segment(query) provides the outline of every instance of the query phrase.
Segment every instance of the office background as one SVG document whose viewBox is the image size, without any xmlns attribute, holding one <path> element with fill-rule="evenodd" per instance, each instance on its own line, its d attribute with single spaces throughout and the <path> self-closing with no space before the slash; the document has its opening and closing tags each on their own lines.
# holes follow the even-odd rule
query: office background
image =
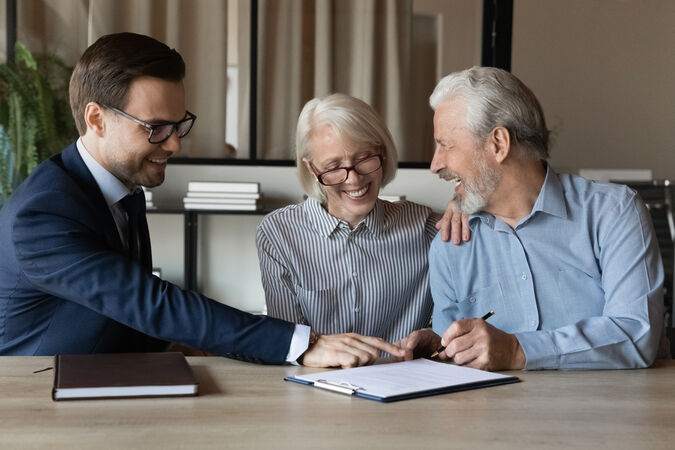
<svg viewBox="0 0 675 450">
<path fill-rule="evenodd" d="M 675 72 L 675 3 L 671 0 L 513 0 L 511 71 L 525 82 L 539 98 L 554 134 L 551 162 L 559 171 L 576 172 L 581 168 L 651 169 L 654 178 L 675 178 L 675 84 L 672 80 Z M 254 241 L 255 228 L 261 216 L 209 215 L 200 217 L 198 286 L 206 295 L 248 311 L 260 311 L 264 305 Z M 190 180 L 259 181 L 266 200 L 265 207 L 270 209 L 302 200 L 302 192 L 293 167 L 261 164 L 173 164 L 168 167 L 165 185 L 153 190 L 155 204 L 180 205 Z M 444 74 L 480 63 L 483 4 L 482 0 L 413 0 L 415 11 L 436 17 L 435 28 L 438 43 L 437 74 Z M 66 22 L 85 21 L 82 4 L 95 2 L 21 0 L 18 6 L 18 37 L 36 51 L 53 49 L 55 43 L 78 42 L 74 45 L 59 45 L 59 52 L 71 65 L 86 47 L 87 37 L 80 28 L 71 27 L 59 33 L 50 23 L 50 17 Z M 183 216 L 152 214 L 149 219 L 153 242 L 153 259 L 166 279 L 182 284 L 183 280 Z M 445 185 L 423 168 L 400 168 L 395 180 L 382 193 L 405 196 L 441 211 L 450 197 Z M 199 127 L 208 124 L 209 112 L 197 110 Z M 201 8 L 222 7 L 222 1 L 201 0 Z M 0 23 L 5 23 L 5 0 L 0 2 Z M 0 48 L 4 54 L 6 36 L 3 31 L 0 35 Z M 235 0 L 244 10 L 248 0 Z M 188 63 L 188 73 L 200 70 Z M 212 97 L 195 101 L 214 103 Z"/>
</svg>

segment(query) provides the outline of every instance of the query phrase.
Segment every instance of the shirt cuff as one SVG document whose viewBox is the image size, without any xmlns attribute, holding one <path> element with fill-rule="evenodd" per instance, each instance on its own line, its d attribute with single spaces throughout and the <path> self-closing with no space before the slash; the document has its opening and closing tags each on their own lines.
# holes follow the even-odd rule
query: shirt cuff
<svg viewBox="0 0 675 450">
<path fill-rule="evenodd" d="M 560 367 L 560 355 L 554 342 L 553 337 L 549 331 L 541 330 L 530 331 L 514 333 L 521 346 L 526 358 L 525 370 L 550 369 L 556 369 Z"/>
<path fill-rule="evenodd" d="M 296 324 L 288 352 L 286 358 L 286 362 L 294 363 L 297 364 L 297 360 L 308 348 L 311 328 L 308 325 Z"/>
</svg>

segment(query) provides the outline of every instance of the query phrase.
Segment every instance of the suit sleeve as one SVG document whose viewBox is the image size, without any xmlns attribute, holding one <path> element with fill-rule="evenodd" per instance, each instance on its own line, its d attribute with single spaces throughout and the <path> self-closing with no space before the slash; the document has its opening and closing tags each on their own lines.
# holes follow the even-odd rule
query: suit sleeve
<svg viewBox="0 0 675 450">
<path fill-rule="evenodd" d="M 268 363 L 283 363 L 287 354 L 294 328 L 293 324 L 267 317 L 248 314 L 215 301 L 192 291 L 185 291 L 172 284 L 146 273 L 137 263 L 109 248 L 100 225 L 90 208 L 74 199 L 70 193 L 53 191 L 38 193 L 28 200 L 17 213 L 12 229 L 12 236 L 16 257 L 25 276 L 36 288 L 51 295 L 74 302 L 148 335 L 162 340 L 173 341 L 219 354 Z"/>
</svg>

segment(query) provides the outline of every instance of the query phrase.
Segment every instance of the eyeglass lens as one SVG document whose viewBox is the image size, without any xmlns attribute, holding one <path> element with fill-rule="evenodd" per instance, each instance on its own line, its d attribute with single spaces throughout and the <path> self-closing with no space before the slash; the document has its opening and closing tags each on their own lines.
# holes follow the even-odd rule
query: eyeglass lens
<svg viewBox="0 0 675 450">
<path fill-rule="evenodd" d="M 150 143 L 160 143 L 168 139 L 174 130 L 176 130 L 179 138 L 183 138 L 190 130 L 193 124 L 194 120 L 191 116 L 176 124 L 167 124 L 157 125 L 153 127 L 150 137 Z"/>
<path fill-rule="evenodd" d="M 367 158 L 355 164 L 352 169 L 361 175 L 366 175 L 375 171 L 381 167 L 381 161 L 380 157 L 376 155 Z M 323 182 L 328 185 L 343 183 L 348 177 L 349 168 L 339 168 L 323 173 L 321 177 Z"/>
</svg>

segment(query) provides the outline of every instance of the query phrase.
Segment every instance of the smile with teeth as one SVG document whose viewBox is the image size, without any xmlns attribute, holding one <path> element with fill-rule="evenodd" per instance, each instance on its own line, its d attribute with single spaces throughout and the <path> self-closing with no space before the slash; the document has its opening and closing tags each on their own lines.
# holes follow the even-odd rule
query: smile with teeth
<svg viewBox="0 0 675 450">
<path fill-rule="evenodd" d="M 458 192 L 458 190 L 462 182 L 461 178 L 457 177 L 453 177 L 455 178 L 450 178 L 446 180 L 450 183 L 450 190 L 456 192 L 454 193 Z"/>
<path fill-rule="evenodd" d="M 147 158 L 149 161 L 158 164 L 163 164 L 167 162 L 168 158 L 160 159 Z"/>
<path fill-rule="evenodd" d="M 354 198 L 359 198 L 365 195 L 369 189 L 369 185 L 367 185 L 362 188 L 358 190 L 354 191 L 345 191 L 345 192 L 349 197 Z"/>
<path fill-rule="evenodd" d="M 457 177 L 452 177 L 454 178 L 446 178 L 446 181 L 453 184 L 458 185 L 462 182 L 461 178 Z"/>
</svg>

